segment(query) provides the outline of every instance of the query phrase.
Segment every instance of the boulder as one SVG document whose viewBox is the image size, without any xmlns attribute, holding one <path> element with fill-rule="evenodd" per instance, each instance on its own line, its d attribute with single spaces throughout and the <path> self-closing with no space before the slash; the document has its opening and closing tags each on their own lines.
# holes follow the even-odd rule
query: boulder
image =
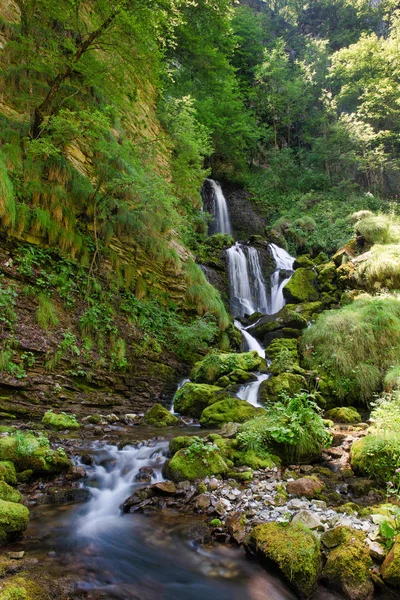
<svg viewBox="0 0 400 600">
<path fill-rule="evenodd" d="M 80 424 L 78 422 L 74 414 L 58 413 L 54 413 L 51 409 L 45 413 L 42 419 L 42 422 L 45 427 L 56 430 L 76 430 L 80 428 Z"/>
<path fill-rule="evenodd" d="M 164 427 L 178 425 L 180 420 L 172 414 L 164 407 L 160 404 L 156 402 L 146 413 L 143 418 L 143 424 L 155 427 Z"/>
<path fill-rule="evenodd" d="M 220 401 L 213 404 L 206 408 L 202 413 L 200 419 L 200 423 L 202 427 L 220 427 L 222 424 L 231 422 L 236 423 L 242 423 L 264 412 L 262 408 L 255 407 L 248 403 L 247 401 L 234 398 L 231 398 L 226 400 Z"/>
<path fill-rule="evenodd" d="M 359 423 L 362 419 L 360 415 L 357 410 L 353 407 L 349 406 L 350 407 L 339 407 L 333 408 L 329 410 L 324 414 L 325 418 L 340 423 Z"/>
<path fill-rule="evenodd" d="M 265 403 L 269 402 L 278 401 L 282 393 L 291 396 L 304 390 L 307 389 L 307 383 L 304 377 L 297 374 L 284 372 L 270 378 L 262 382 L 260 386 L 259 397 L 261 402 Z"/>
<path fill-rule="evenodd" d="M 367 476 L 372 475 L 377 482 L 385 485 L 387 481 L 390 481 L 399 465 L 398 458 L 400 454 L 400 443 L 396 437 L 376 434 L 377 435 L 370 434 L 354 442 L 351 448 L 350 454 L 351 466 L 356 473 Z"/>
<path fill-rule="evenodd" d="M 319 297 L 317 291 L 313 285 L 316 279 L 316 274 L 313 270 L 304 268 L 298 268 L 283 288 L 283 294 L 287 301 L 293 303 L 300 303 L 317 301 Z"/>
<path fill-rule="evenodd" d="M 29 510 L 21 504 L 2 500 L 0 500 L 0 544 L 4 544 L 21 538 L 23 533 L 27 528 L 29 516 Z"/>
<path fill-rule="evenodd" d="M 341 525 L 328 530 L 321 535 L 321 542 L 326 548 L 331 549 L 346 543 L 350 541 L 354 537 L 362 541 L 363 537 L 363 533 L 344 525 Z"/>
<path fill-rule="evenodd" d="M 19 503 L 21 502 L 22 496 L 20 492 L 9 485 L 4 481 L 0 481 L 0 499 L 8 502 Z"/>
<path fill-rule="evenodd" d="M 0 461 L 9 461 L 13 463 L 17 471 L 30 471 L 36 475 L 52 475 L 60 473 L 67 470 L 71 464 L 63 449 L 59 448 L 56 450 L 51 449 L 48 438 L 42 434 L 37 436 L 32 433 L 27 433 L 17 432 L 17 433 L 0 439 Z"/>
<path fill-rule="evenodd" d="M 311 269 L 314 267 L 314 263 L 309 254 L 305 254 L 297 257 L 293 265 L 294 269 L 302 268 L 306 268 Z"/>
<path fill-rule="evenodd" d="M 306 527 L 311 530 L 324 530 L 323 525 L 317 513 L 314 513 L 308 510 L 301 510 L 293 516 L 292 523 L 294 524 L 298 522 L 302 523 Z"/>
<path fill-rule="evenodd" d="M 372 563 L 368 546 L 355 537 L 353 537 L 331 551 L 329 555 L 325 566 L 322 573 L 322 578 L 328 586 L 333 588 L 342 594 L 349 600 L 370 600 L 373 596 L 374 589 L 369 571 Z"/>
<path fill-rule="evenodd" d="M 303 599 L 309 598 L 316 586 L 320 571 L 320 548 L 318 538 L 307 528 L 301 523 L 290 523 L 286 525 L 275 523 L 266 523 L 255 527 L 246 540 L 247 549 L 268 561 L 273 562 L 279 569 L 297 593 Z"/>
<path fill-rule="evenodd" d="M 395 542 L 393 546 L 387 555 L 382 565 L 380 570 L 382 578 L 384 582 L 395 588 L 400 589 L 400 536 L 398 535 Z"/>
<path fill-rule="evenodd" d="M 216 402 L 230 397 L 229 393 L 224 390 L 220 387 L 214 385 L 193 383 L 189 382 L 183 385 L 176 393 L 174 399 L 174 410 L 179 413 L 195 418 L 199 418 L 203 410 L 208 406 Z"/>
<path fill-rule="evenodd" d="M 16 472 L 14 464 L 10 461 L 0 461 L 0 480 L 12 485 L 17 483 L 17 479 Z"/>
<path fill-rule="evenodd" d="M 192 436 L 177 436 L 171 440 L 169 446 L 169 450 L 170 456 L 172 456 L 182 448 L 186 448 L 191 445 L 191 444 L 195 438 Z"/>
<path fill-rule="evenodd" d="M 182 449 L 177 452 L 164 467 L 164 472 L 166 476 L 174 482 L 187 481 L 192 481 L 205 478 L 214 475 L 223 475 L 228 471 L 228 467 L 224 460 L 221 456 L 218 449 L 214 449 L 212 446 L 208 449 L 205 445 L 204 447 L 192 452 L 190 448 Z"/>
<path fill-rule="evenodd" d="M 204 383 L 213 384 L 221 377 L 239 369 L 243 371 L 256 371 L 263 365 L 263 360 L 256 351 L 242 353 L 210 353 L 201 361 L 195 364 L 191 374 L 191 380 L 197 383 Z"/>
<path fill-rule="evenodd" d="M 325 487 L 325 484 L 316 477 L 312 476 L 308 477 L 306 476 L 293 481 L 288 482 L 286 487 L 287 493 L 307 498 L 308 499 L 318 498 Z"/>
</svg>

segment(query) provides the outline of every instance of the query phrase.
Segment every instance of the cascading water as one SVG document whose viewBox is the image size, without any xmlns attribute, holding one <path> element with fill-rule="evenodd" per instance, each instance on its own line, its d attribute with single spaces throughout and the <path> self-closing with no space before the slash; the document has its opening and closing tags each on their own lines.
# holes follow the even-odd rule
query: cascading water
<svg viewBox="0 0 400 600">
<path fill-rule="evenodd" d="M 206 179 L 211 188 L 211 195 L 214 220 L 210 223 L 209 232 L 211 234 L 220 233 L 232 235 L 232 231 L 229 216 L 228 206 L 220 185 L 215 181 L 211 179 Z"/>
<path fill-rule="evenodd" d="M 265 350 L 262 346 L 246 329 L 239 321 L 235 320 L 234 323 L 235 327 L 239 329 L 241 332 L 246 346 L 245 351 L 251 351 L 255 350 L 262 358 L 265 358 Z"/>
<path fill-rule="evenodd" d="M 230 286 L 231 311 L 234 316 L 243 316 L 246 314 L 251 314 L 257 311 L 266 313 L 267 307 L 267 297 L 265 283 L 262 273 L 258 252 L 254 247 L 249 246 L 236 242 L 236 244 L 227 250 L 227 254 Z"/>
<path fill-rule="evenodd" d="M 276 269 L 271 275 L 269 299 L 266 314 L 275 314 L 282 309 L 286 302 L 283 293 L 283 288 L 289 280 L 293 271 L 293 264 L 295 259 L 291 256 L 283 249 L 271 243 L 269 246 L 276 265 Z M 281 271 L 286 271 L 287 275 L 282 278 Z"/>
</svg>

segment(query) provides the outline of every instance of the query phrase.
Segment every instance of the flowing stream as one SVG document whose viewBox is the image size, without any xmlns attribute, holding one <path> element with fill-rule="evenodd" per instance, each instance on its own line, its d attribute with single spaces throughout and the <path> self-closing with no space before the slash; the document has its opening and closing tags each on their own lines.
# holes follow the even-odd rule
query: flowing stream
<svg viewBox="0 0 400 600">
<path fill-rule="evenodd" d="M 276 269 L 271 276 L 268 309 L 266 314 L 275 314 L 281 310 L 285 304 L 285 299 L 283 295 L 283 288 L 289 280 L 293 272 L 293 264 L 295 259 L 291 256 L 283 249 L 272 243 L 269 246 L 276 265 Z M 282 270 L 284 274 L 282 278 Z"/>
<path fill-rule="evenodd" d="M 210 234 L 219 233 L 232 235 L 232 230 L 229 215 L 227 203 L 221 187 L 217 182 L 211 179 L 207 180 L 211 187 L 212 193 L 212 200 L 213 214 L 214 218 L 209 227 Z"/>
</svg>

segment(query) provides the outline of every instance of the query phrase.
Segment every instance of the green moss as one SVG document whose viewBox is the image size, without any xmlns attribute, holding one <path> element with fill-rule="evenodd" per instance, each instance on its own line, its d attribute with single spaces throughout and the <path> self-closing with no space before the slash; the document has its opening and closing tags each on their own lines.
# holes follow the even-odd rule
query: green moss
<svg viewBox="0 0 400 600">
<path fill-rule="evenodd" d="M 231 422 L 242 423 L 254 417 L 258 414 L 262 414 L 263 409 L 252 406 L 247 401 L 234 398 L 229 399 L 217 402 L 206 408 L 201 414 L 200 423 L 202 427 L 218 427 L 225 423 Z"/>
<path fill-rule="evenodd" d="M 309 254 L 304 255 L 298 256 L 294 262 L 294 268 L 297 269 L 301 267 L 306 268 L 312 268 L 314 267 L 314 263 L 311 259 Z"/>
<path fill-rule="evenodd" d="M 146 413 L 143 418 L 143 424 L 156 427 L 164 427 L 178 425 L 180 420 L 172 414 L 164 407 L 160 404 L 156 403 Z"/>
<path fill-rule="evenodd" d="M 9 437 L 0 438 L 0 461 L 11 461 L 19 472 L 31 469 L 35 474 L 44 475 L 48 474 L 50 475 L 60 473 L 68 469 L 71 463 L 62 448 L 56 450 L 52 450 L 48 439 L 44 435 L 36 436 L 32 433 L 27 433 L 17 432 Z"/>
<path fill-rule="evenodd" d="M 46 427 L 56 430 L 76 430 L 80 428 L 80 425 L 76 419 L 75 415 L 71 414 L 70 415 L 63 412 L 59 414 L 50 410 L 45 413 L 43 417 L 42 422 Z"/>
<path fill-rule="evenodd" d="M 266 356 L 273 362 L 269 370 L 274 374 L 280 374 L 286 372 L 297 372 L 301 371 L 299 364 L 299 357 L 297 349 L 297 339 L 291 339 L 279 338 L 272 341 L 266 349 Z"/>
<path fill-rule="evenodd" d="M 400 436 L 393 434 L 380 435 L 368 435 L 354 442 L 351 448 L 350 456 L 352 469 L 359 474 L 372 477 L 379 483 L 385 485 L 387 481 L 390 481 L 394 475 L 396 470 L 400 467 Z"/>
<path fill-rule="evenodd" d="M 220 519 L 216 518 L 218 519 L 213 519 L 210 523 L 211 526 L 214 527 L 221 527 L 222 523 Z"/>
<path fill-rule="evenodd" d="M 21 537 L 27 526 L 29 517 L 29 512 L 27 508 L 21 504 L 2 500 L 0 500 L 0 543 L 6 543 L 13 540 L 18 539 Z"/>
<path fill-rule="evenodd" d="M 248 470 L 250 471 L 228 471 L 227 476 L 228 478 L 232 478 L 238 481 L 244 482 L 253 480 L 253 474 L 252 470 Z"/>
<path fill-rule="evenodd" d="M 4 481 L 0 481 L 0 499 L 8 502 L 19 503 L 21 502 L 22 496 L 20 492 L 9 485 Z"/>
<path fill-rule="evenodd" d="M 171 456 L 173 455 L 181 449 L 186 448 L 191 444 L 193 440 L 193 436 L 177 436 L 170 441 L 169 447 L 169 451 Z"/>
<path fill-rule="evenodd" d="M 391 549 L 386 557 L 384 562 L 381 568 L 381 575 L 385 583 L 386 583 L 395 588 L 400 588 L 400 536 L 397 536 L 395 543 Z"/>
<path fill-rule="evenodd" d="M 329 555 L 325 566 L 322 573 L 323 580 L 327 582 L 329 586 L 334 588 L 343 593 L 348 597 L 360 600 L 371 597 L 373 590 L 373 586 L 369 574 L 369 570 L 372 565 L 368 546 L 367 548 L 354 534 L 351 538 L 348 537 L 344 543 L 333 549 Z"/>
<path fill-rule="evenodd" d="M 227 377 L 233 384 L 244 383 L 246 383 L 255 380 L 255 378 L 254 374 L 247 371 L 245 371 L 241 369 L 236 369 L 229 373 Z"/>
<path fill-rule="evenodd" d="M 307 389 L 307 384 L 305 378 L 300 375 L 285 372 L 270 378 L 262 382 L 260 386 L 260 401 L 264 403 L 278 401 L 282 393 L 283 394 L 287 394 L 291 396 L 304 390 Z"/>
<path fill-rule="evenodd" d="M 224 375 L 227 375 L 233 371 L 239 369 L 245 371 L 254 371 L 260 368 L 263 361 L 256 351 L 244 353 L 220 353 L 222 354 L 212 353 L 207 356 L 200 362 L 196 364 L 191 373 L 191 380 L 197 383 L 207 383 L 212 384 Z"/>
<path fill-rule="evenodd" d="M 321 541 L 326 547 L 330 549 L 347 543 L 354 537 L 362 541 L 364 538 L 364 534 L 347 526 L 342 525 L 328 530 L 324 532 L 321 536 Z"/>
<path fill-rule="evenodd" d="M 325 413 L 325 418 L 332 420 L 339 423 L 358 423 L 362 420 L 360 415 L 357 410 L 353 407 L 349 406 L 350 407 L 339 407 L 331 409 Z"/>
<path fill-rule="evenodd" d="M 174 399 L 174 410 L 179 413 L 195 418 L 199 418 L 203 410 L 208 406 L 214 403 L 229 397 L 228 393 L 220 387 L 212 385 L 187 382 L 176 393 Z"/>
<path fill-rule="evenodd" d="M 299 268 L 294 273 L 291 278 L 286 284 L 283 289 L 283 293 L 288 302 L 297 303 L 318 301 L 318 293 L 313 285 L 312 285 L 316 278 L 316 274 L 311 270 L 303 268 Z"/>
<path fill-rule="evenodd" d="M 176 482 L 189 480 L 192 481 L 215 475 L 222 475 L 226 474 L 228 470 L 228 466 L 219 453 L 218 449 L 212 449 L 208 450 L 202 449 L 198 452 L 192 451 L 190 445 L 189 448 L 179 450 L 170 460 L 166 468 L 166 473 L 168 478 Z"/>
<path fill-rule="evenodd" d="M 247 466 L 255 470 L 262 469 L 272 469 L 280 464 L 280 459 L 276 456 L 266 451 L 264 452 L 257 452 L 256 450 L 252 450 L 235 450 L 233 454 L 233 458 L 235 465 L 240 466 Z"/>
<path fill-rule="evenodd" d="M 17 480 L 16 472 L 14 464 L 10 461 L 0 461 L 0 480 L 5 482 L 9 484 L 16 484 Z"/>
<path fill-rule="evenodd" d="M 47 593 L 43 588 L 43 586 L 36 583 L 25 576 L 18 575 L 16 576 L 10 577 L 2 582 L 0 593 L 0 600 L 45 600 L 49 597 Z"/>
<path fill-rule="evenodd" d="M 308 598 L 315 588 L 320 572 L 320 548 L 318 539 L 310 530 L 300 523 L 284 525 L 273 523 L 267 523 L 254 527 L 248 539 L 248 545 L 258 554 L 268 560 L 274 562 L 301 598 Z"/>
</svg>

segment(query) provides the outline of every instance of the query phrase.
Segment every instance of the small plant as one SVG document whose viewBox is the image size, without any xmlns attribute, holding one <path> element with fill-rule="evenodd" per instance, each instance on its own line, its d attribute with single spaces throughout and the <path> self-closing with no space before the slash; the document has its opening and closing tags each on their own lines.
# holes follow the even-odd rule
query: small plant
<svg viewBox="0 0 400 600">
<path fill-rule="evenodd" d="M 55 308 L 50 298 L 46 294 L 40 293 L 38 300 L 39 304 L 35 314 L 37 322 L 41 329 L 46 330 L 50 328 L 58 325 L 59 321 L 56 312 Z"/>
</svg>

